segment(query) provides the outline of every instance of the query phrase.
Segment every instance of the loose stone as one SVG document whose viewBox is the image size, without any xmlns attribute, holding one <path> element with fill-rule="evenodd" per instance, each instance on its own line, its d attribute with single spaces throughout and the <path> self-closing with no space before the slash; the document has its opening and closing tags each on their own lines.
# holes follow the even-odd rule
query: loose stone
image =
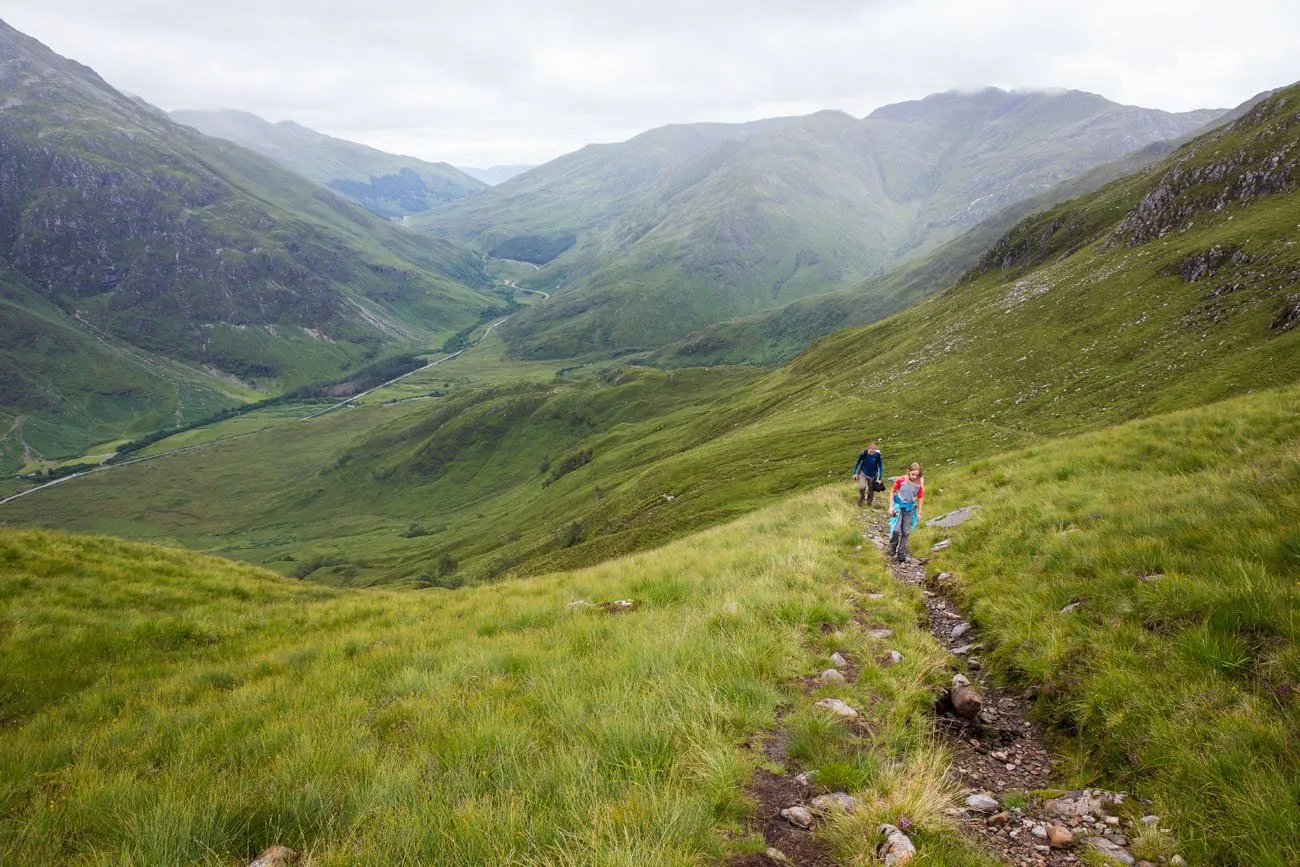
<svg viewBox="0 0 1300 867">
<path fill-rule="evenodd" d="M 846 679 L 842 673 L 835 669 L 831 668 L 824 671 L 818 676 L 818 681 L 823 685 L 836 684 L 840 684 L 844 683 Z"/>
<path fill-rule="evenodd" d="M 250 863 L 249 867 L 282 867 L 296 862 L 300 854 L 296 851 L 280 845 L 273 845 L 262 852 L 254 861 Z"/>
<path fill-rule="evenodd" d="M 878 833 L 884 838 L 876 848 L 876 857 L 889 867 L 909 863 L 916 855 L 916 849 L 912 842 L 897 826 L 885 824 L 878 829 Z"/>
<path fill-rule="evenodd" d="M 848 661 L 840 652 L 836 652 L 831 655 L 830 659 L 835 666 L 846 667 L 849 665 Z"/>
<path fill-rule="evenodd" d="M 1103 855 L 1129 867 L 1134 867 L 1137 859 L 1124 848 L 1103 837 L 1089 837 L 1084 841 L 1086 845 Z"/>
<path fill-rule="evenodd" d="M 968 808 L 975 811 L 991 815 L 997 813 L 1000 808 L 999 802 L 994 798 L 986 794 L 980 793 L 969 795 L 965 802 Z"/>
<path fill-rule="evenodd" d="M 1074 834 L 1068 829 L 1059 825 L 1049 825 L 1046 830 L 1049 844 L 1052 848 L 1061 849 L 1068 849 L 1074 847 Z"/>
<path fill-rule="evenodd" d="M 793 825 L 803 829 L 810 829 L 814 823 L 814 818 L 811 812 L 805 807 L 796 805 L 788 808 L 784 808 L 780 811 L 780 815 Z"/>
<path fill-rule="evenodd" d="M 815 706 L 825 709 L 838 716 L 845 718 L 858 718 L 858 711 L 841 700 L 832 698 L 818 700 Z"/>
</svg>

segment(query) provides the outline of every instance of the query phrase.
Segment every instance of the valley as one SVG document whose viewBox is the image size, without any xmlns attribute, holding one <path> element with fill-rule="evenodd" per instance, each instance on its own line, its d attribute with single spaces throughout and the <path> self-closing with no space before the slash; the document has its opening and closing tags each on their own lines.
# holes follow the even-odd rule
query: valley
<svg viewBox="0 0 1300 867">
<path fill-rule="evenodd" d="M 882 106 L 862 118 L 834 110 L 741 123 L 678 123 L 532 165 L 463 172 L 445 161 L 404 157 L 241 111 L 162 112 L 0 21 L 0 787 L 0 863 L 270 865 L 623 865 L 1040 867 L 1294 865 L 1300 857 L 1300 84 L 1263 93 L 1230 110 L 1155 111 L 1078 90 L 961 89 Z M 926 489 L 908 560 L 886 562 L 889 491 L 857 506 L 852 457 L 876 441 L 887 481 L 920 461 Z"/>
</svg>

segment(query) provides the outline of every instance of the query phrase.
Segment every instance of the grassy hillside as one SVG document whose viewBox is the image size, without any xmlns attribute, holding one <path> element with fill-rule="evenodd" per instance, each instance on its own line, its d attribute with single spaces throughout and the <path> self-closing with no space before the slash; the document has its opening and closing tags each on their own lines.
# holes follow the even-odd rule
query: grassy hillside
<svg viewBox="0 0 1300 867">
<path fill-rule="evenodd" d="M 307 178 L 332 189 L 378 215 L 391 218 L 420 213 L 486 189 L 487 184 L 446 163 L 432 163 L 412 157 L 389 154 L 364 145 L 328 136 L 287 120 L 273 124 L 247 112 L 229 110 L 223 111 L 171 111 L 171 119 L 214 137 L 225 139 L 250 149 Z"/>
<path fill-rule="evenodd" d="M 1178 137 L 1204 125 L 1216 112 L 1174 115 L 1122 107 L 1094 95 L 1012 93 L 991 89 L 978 94 L 948 94 L 884 109 L 863 120 L 832 111 L 756 125 L 667 127 L 616 145 L 587 148 L 416 223 L 489 250 L 514 241 L 553 251 L 532 260 L 545 267 L 524 285 L 558 290 L 556 302 L 519 316 L 503 333 L 517 355 L 552 358 L 659 347 L 715 322 L 784 306 L 805 296 L 856 285 L 906 258 L 932 249 L 1008 206 L 1153 142 Z M 870 299 L 877 316 L 900 308 L 897 299 Z"/>
<path fill-rule="evenodd" d="M 0 261 L 10 322 L 21 318 L 19 333 L 1 335 L 12 364 L 33 372 L 27 388 L 6 398 L 5 411 L 34 418 L 65 432 L 33 443 L 39 450 L 58 453 L 76 432 L 69 419 L 82 414 L 82 448 L 126 414 L 148 425 L 168 411 L 190 420 L 233 392 L 223 378 L 274 391 L 324 379 L 401 349 L 440 342 L 478 319 L 482 309 L 496 305 L 479 258 L 452 242 L 414 237 L 239 147 L 201 135 L 111 88 L 93 72 L 0 23 L 0 74 L 7 100 L 0 114 Z M 94 388 L 108 399 L 87 404 L 85 352 L 71 347 L 93 341 L 118 360 L 100 369 Z M 153 381 L 150 370 L 130 369 L 132 356 L 142 359 L 160 356 L 192 368 L 173 386 Z M 44 349 L 14 355 L 9 347 L 21 344 Z M 197 381 L 199 398 L 176 397 Z M 69 407 L 69 416 L 55 419 L 62 404 Z M 32 294 L 44 305 L 36 316 Z"/>
<path fill-rule="evenodd" d="M 844 864 L 868 847 L 861 824 L 905 810 L 916 819 L 918 843 L 941 865 L 987 865 L 951 835 L 924 712 L 943 657 L 916 629 L 918 591 L 889 587 L 880 564 L 855 563 L 859 532 L 839 497 L 821 492 L 659 551 L 589 570 L 496 587 L 419 593 L 337 591 L 286 580 L 248 566 L 109 540 L 0 530 L 0 744 L 0 857 L 22 864 L 57 856 L 67 864 L 230 864 L 276 842 L 304 851 L 310 864 L 382 863 L 614 865 L 689 865 L 764 847 L 740 827 L 750 808 L 741 790 L 757 767 L 781 768 L 761 747 L 780 714 L 792 733 L 788 762 L 820 772 L 827 783 L 872 795 L 861 823 L 840 830 Z M 821 671 L 834 649 L 861 661 L 858 682 L 820 691 L 862 706 L 868 725 L 850 728 L 813 709 L 795 676 Z M 850 623 L 855 612 L 894 627 L 906 663 L 884 671 L 873 665 L 878 644 Z M 572 601 L 638 600 L 635 612 L 613 615 Z M 881 587 L 885 597 L 867 600 L 861 587 Z M 841 575 L 850 567 L 861 576 L 856 586 Z"/>
<path fill-rule="evenodd" d="M 1042 445 L 933 477 L 944 505 L 979 504 L 977 519 L 952 531 L 927 530 L 919 547 L 948 536 L 954 544 L 932 557 L 928 572 L 953 574 L 951 586 L 970 606 L 975 624 L 997 644 L 980 656 L 1010 680 L 1039 687 L 1038 713 L 1060 733 L 1075 776 L 1152 798 L 1162 826 L 1179 828 L 1189 863 L 1283 865 L 1300 863 L 1300 583 L 1300 388 L 1293 387 Z"/>
<path fill-rule="evenodd" d="M 943 680 L 948 658 L 915 624 L 924 620 L 918 590 L 893 582 L 862 535 L 846 489 L 828 487 L 662 548 L 589 569 L 454 591 L 333 590 L 202 556 L 102 539 L 0 529 L 0 816 L 0 855 L 24 863 L 56 849 L 67 863 L 229 863 L 277 842 L 305 851 L 313 865 L 400 858 L 429 863 L 693 864 L 763 847 L 740 827 L 750 808 L 740 790 L 756 770 L 816 770 L 824 785 L 858 794 L 864 806 L 825 829 L 841 863 L 866 865 L 878 822 L 907 814 L 927 864 L 976 866 L 992 863 L 957 838 L 942 811 L 955 797 L 930 734 L 929 697 Z M 1300 768 L 1294 746 L 1300 677 L 1296 526 L 1300 516 L 1300 389 L 1293 387 L 1039 445 L 927 476 L 930 513 L 976 503 L 976 520 L 953 531 L 922 530 L 916 548 L 951 537 L 928 571 L 945 571 L 991 645 L 982 657 L 1006 677 L 1040 688 L 1037 710 L 1066 756 L 1062 785 L 1098 785 L 1144 796 L 1174 836 L 1137 835 L 1133 852 L 1152 859 L 1180 852 L 1197 864 L 1289 865 L 1300 855 Z M 819 671 L 835 649 L 861 665 L 856 683 L 804 693 L 797 677 Z M 830 694 L 866 710 L 866 726 L 845 727 L 810 706 Z M 887 625 L 904 664 L 883 670 L 870 661 L 887 649 L 862 624 Z M 568 603 L 637 599 L 627 615 Z"/>
</svg>

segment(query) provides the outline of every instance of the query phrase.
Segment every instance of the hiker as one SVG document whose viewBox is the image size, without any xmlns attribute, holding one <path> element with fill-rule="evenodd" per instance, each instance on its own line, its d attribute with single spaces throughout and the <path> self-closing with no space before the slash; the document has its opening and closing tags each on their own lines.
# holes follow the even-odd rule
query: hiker
<svg viewBox="0 0 1300 867">
<path fill-rule="evenodd" d="M 917 524 L 921 516 L 923 497 L 923 469 L 920 463 L 912 463 L 909 467 L 907 474 L 896 479 L 893 486 L 890 512 L 890 531 L 889 556 L 896 559 L 900 564 L 908 560 L 908 539 L 911 531 Z"/>
<path fill-rule="evenodd" d="M 876 491 L 885 489 L 882 483 L 883 475 L 883 456 L 878 450 L 876 442 L 872 442 L 865 450 L 860 453 L 854 466 L 853 476 L 858 482 L 860 494 L 857 506 L 862 506 L 864 502 L 868 505 L 872 504 Z"/>
</svg>

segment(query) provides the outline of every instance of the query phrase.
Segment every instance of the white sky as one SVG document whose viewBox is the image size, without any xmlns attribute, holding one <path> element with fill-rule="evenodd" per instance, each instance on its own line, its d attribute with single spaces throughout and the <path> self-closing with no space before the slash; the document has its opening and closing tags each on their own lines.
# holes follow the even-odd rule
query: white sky
<svg viewBox="0 0 1300 867">
<path fill-rule="evenodd" d="M 1096 92 L 1119 102 L 1175 111 L 1236 105 L 1258 92 L 1300 80 L 1300 1 L 1288 0 L 1095 0 L 1062 8 L 1048 0 L 693 0 L 472 0 L 221 0 L 5 0 L 0 18 L 59 52 L 92 67 L 113 85 L 169 110 L 237 108 L 392 151 L 465 165 L 542 162 L 593 141 L 617 141 L 664 123 L 747 120 L 835 107 L 860 116 L 883 104 L 965 86 L 1066 87 Z"/>
</svg>

